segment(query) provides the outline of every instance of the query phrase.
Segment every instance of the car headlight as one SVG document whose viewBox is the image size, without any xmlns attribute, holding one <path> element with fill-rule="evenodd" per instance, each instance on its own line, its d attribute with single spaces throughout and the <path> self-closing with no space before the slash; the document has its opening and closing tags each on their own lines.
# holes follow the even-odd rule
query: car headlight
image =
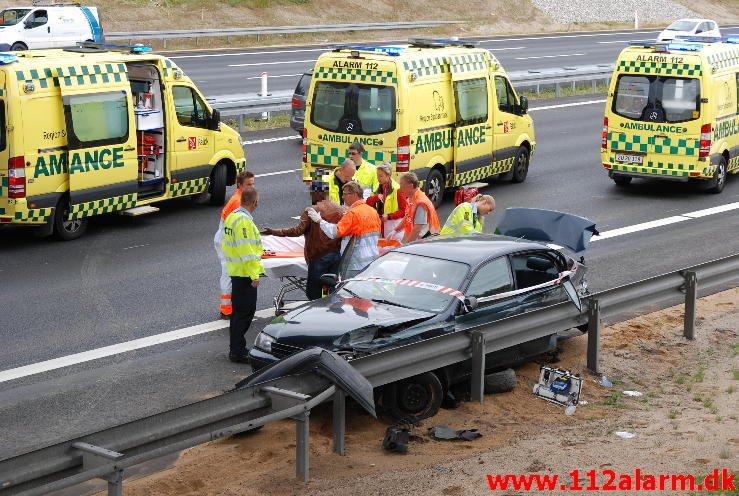
<svg viewBox="0 0 739 496">
<path fill-rule="evenodd" d="M 271 353 L 271 349 L 272 345 L 275 340 L 275 338 L 263 332 L 261 332 L 257 337 L 255 341 L 255 347 L 259 348 L 267 352 Z"/>
</svg>

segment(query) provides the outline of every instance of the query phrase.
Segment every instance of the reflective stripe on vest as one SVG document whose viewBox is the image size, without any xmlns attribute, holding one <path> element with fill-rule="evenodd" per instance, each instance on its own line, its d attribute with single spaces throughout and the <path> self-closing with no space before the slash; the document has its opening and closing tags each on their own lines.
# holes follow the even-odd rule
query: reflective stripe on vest
<svg viewBox="0 0 739 496">
<path fill-rule="evenodd" d="M 478 233 L 482 231 L 482 223 L 479 216 L 475 215 L 473 209 L 473 205 L 467 201 L 457 206 L 450 215 L 441 231 L 441 234 L 459 234 Z"/>
<path fill-rule="evenodd" d="M 221 247 L 225 256 L 227 272 L 232 277 L 248 277 L 256 280 L 263 271 L 261 260 L 262 250 L 261 237 L 257 228 L 250 216 L 245 210 L 240 208 L 229 214 L 224 224 L 224 235 Z"/>
</svg>

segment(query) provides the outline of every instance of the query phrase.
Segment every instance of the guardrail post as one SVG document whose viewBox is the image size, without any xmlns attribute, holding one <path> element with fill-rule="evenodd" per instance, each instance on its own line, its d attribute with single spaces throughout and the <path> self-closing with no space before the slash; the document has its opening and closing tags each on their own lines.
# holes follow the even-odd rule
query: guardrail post
<svg viewBox="0 0 739 496">
<path fill-rule="evenodd" d="M 296 477 L 304 482 L 309 482 L 309 462 L 310 450 L 309 419 L 310 411 L 304 411 L 301 415 L 294 417 L 296 424 Z"/>
<path fill-rule="evenodd" d="M 591 81 L 592 89 L 592 93 L 595 94 L 597 90 L 597 81 L 598 80 L 594 79 Z"/>
<path fill-rule="evenodd" d="M 76 442 L 71 446 L 82 453 L 83 461 L 83 470 L 90 470 L 103 465 L 109 464 L 124 457 L 125 455 L 108 449 L 82 442 Z M 108 496 L 123 496 L 123 469 L 118 468 L 114 468 L 111 472 L 102 478 L 108 482 Z"/>
<path fill-rule="evenodd" d="M 244 115 L 243 113 L 238 115 L 238 122 L 239 132 L 244 132 L 245 128 L 244 121 Z"/>
<path fill-rule="evenodd" d="M 346 397 L 344 392 L 337 388 L 333 398 L 333 451 L 341 456 L 345 456 L 345 413 Z"/>
<path fill-rule="evenodd" d="M 695 339 L 695 324 L 697 297 L 697 274 L 693 271 L 687 271 L 683 273 L 685 280 L 685 290 L 686 294 L 685 299 L 684 324 L 684 336 L 686 339 L 693 340 Z"/>
<path fill-rule="evenodd" d="M 163 48 L 166 49 L 167 47 L 167 40 L 165 37 L 163 40 Z"/>
<path fill-rule="evenodd" d="M 599 301 L 596 299 L 589 300 L 588 315 L 588 332 L 587 355 L 587 368 L 594 373 L 598 374 L 600 370 L 599 347 L 600 341 L 600 331 L 601 327 Z"/>
<path fill-rule="evenodd" d="M 477 330 L 470 333 L 471 337 L 472 351 L 472 365 L 471 388 L 471 401 L 477 401 L 482 404 L 484 399 L 485 356 L 485 335 Z"/>
<path fill-rule="evenodd" d="M 559 81 L 558 83 L 557 81 L 555 84 L 555 97 L 558 98 L 561 96 L 560 85 Z"/>
</svg>

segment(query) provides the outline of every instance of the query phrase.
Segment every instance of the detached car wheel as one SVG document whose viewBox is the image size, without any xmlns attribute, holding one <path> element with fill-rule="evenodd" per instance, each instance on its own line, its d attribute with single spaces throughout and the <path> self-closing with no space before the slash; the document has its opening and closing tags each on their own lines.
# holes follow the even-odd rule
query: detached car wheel
<svg viewBox="0 0 739 496">
<path fill-rule="evenodd" d="M 497 394 L 511 391 L 516 388 L 517 380 L 516 375 L 514 370 L 510 368 L 502 371 L 486 375 L 484 379 L 484 394 Z"/>
<path fill-rule="evenodd" d="M 387 386 L 383 393 L 383 401 L 390 416 L 397 420 L 402 420 L 414 422 L 434 416 L 440 409 L 443 398 L 443 387 L 437 376 L 432 371 L 402 380 Z"/>
</svg>

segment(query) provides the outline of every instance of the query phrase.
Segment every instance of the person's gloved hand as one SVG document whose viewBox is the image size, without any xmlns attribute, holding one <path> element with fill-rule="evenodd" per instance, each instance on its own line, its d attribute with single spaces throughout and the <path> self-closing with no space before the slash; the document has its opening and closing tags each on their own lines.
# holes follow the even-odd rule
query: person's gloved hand
<svg viewBox="0 0 739 496">
<path fill-rule="evenodd" d="M 321 215 L 313 208 L 312 207 L 307 209 L 307 213 L 310 219 L 314 222 L 319 223 L 322 219 Z"/>
</svg>

